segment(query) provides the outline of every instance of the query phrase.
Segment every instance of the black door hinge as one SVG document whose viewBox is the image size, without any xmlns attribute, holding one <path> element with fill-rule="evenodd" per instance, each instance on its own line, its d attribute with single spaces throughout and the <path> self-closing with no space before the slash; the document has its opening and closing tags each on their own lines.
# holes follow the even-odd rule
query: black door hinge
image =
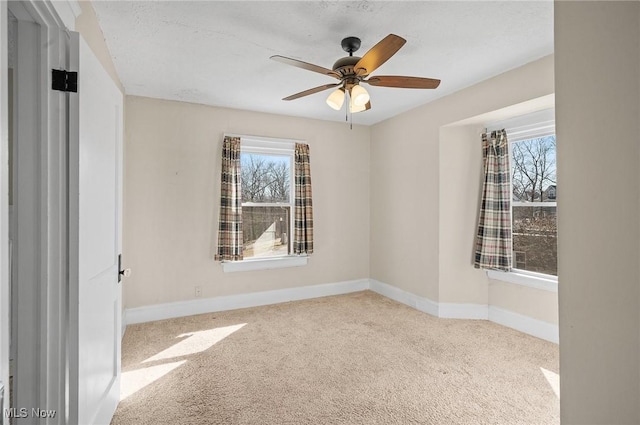
<svg viewBox="0 0 640 425">
<path fill-rule="evenodd" d="M 54 90 L 66 92 L 77 92 L 77 72 L 70 72 L 63 70 L 58 70 L 52 69 L 52 89 Z"/>
</svg>

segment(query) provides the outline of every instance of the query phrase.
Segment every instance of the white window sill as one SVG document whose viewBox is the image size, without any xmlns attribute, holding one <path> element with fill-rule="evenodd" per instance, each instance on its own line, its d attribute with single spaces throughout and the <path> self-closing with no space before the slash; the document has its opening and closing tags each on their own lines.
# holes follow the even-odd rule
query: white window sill
<svg viewBox="0 0 640 425">
<path fill-rule="evenodd" d="M 305 266 L 308 260 L 308 256 L 288 256 L 286 257 L 278 257 L 259 259 L 251 259 L 239 261 L 222 262 L 223 271 L 226 273 L 233 272 L 249 271 L 273 269 L 293 267 Z"/>
<path fill-rule="evenodd" d="M 557 293 L 558 289 L 558 282 L 557 277 L 553 276 L 527 272 L 523 272 L 519 270 L 509 272 L 505 272 L 493 270 L 487 270 L 487 276 L 491 279 L 507 282 Z"/>
</svg>

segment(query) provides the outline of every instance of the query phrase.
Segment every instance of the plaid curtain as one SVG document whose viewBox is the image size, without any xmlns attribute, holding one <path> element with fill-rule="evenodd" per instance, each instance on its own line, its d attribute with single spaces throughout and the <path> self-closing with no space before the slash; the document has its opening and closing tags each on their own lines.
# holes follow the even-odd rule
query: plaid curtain
<svg viewBox="0 0 640 425">
<path fill-rule="evenodd" d="M 242 205 L 241 190 L 240 147 L 240 137 L 225 137 L 223 141 L 222 157 L 220 207 L 218 237 L 218 246 L 215 259 L 219 261 L 227 260 L 236 261 L 243 259 Z"/>
<path fill-rule="evenodd" d="M 483 159 L 484 169 L 484 180 L 476 243 L 474 267 L 478 268 L 510 271 L 512 267 L 511 198 L 511 187 L 509 163 L 509 148 L 505 129 L 492 132 L 490 138 L 486 132 L 482 136 Z"/>
<path fill-rule="evenodd" d="M 293 250 L 295 254 L 309 254 L 313 253 L 313 225 L 312 194 L 310 168 L 309 149 L 307 144 L 295 143 L 295 209 L 294 232 Z"/>
</svg>

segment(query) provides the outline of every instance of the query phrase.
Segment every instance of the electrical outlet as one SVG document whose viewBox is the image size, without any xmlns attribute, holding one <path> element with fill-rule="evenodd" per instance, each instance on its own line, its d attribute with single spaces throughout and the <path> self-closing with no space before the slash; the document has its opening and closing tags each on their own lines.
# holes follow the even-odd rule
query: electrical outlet
<svg viewBox="0 0 640 425">
<path fill-rule="evenodd" d="M 195 286 L 195 297 L 201 297 L 202 295 L 202 290 L 201 286 Z"/>
</svg>

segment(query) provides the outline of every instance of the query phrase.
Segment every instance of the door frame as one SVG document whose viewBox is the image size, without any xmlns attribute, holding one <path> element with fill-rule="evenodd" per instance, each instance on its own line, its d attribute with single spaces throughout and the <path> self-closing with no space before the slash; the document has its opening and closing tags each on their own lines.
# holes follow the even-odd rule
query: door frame
<svg viewBox="0 0 640 425">
<path fill-rule="evenodd" d="M 9 383 L 9 291 L 10 285 L 9 264 L 8 151 L 8 124 L 7 31 L 8 9 L 19 19 L 33 22 L 40 27 L 39 69 L 37 74 L 39 95 L 32 106 L 37 112 L 37 138 L 35 143 L 36 169 L 31 170 L 38 178 L 34 181 L 38 196 L 34 198 L 34 217 L 38 221 L 40 249 L 33 252 L 31 257 L 17 260 L 40 264 L 39 280 L 31 282 L 20 282 L 20 285 L 31 285 L 36 296 L 20 307 L 20 315 L 32 314 L 35 337 L 18 346 L 19 350 L 33 349 L 36 353 L 35 378 L 37 383 L 30 398 L 36 402 L 36 406 L 9 406 L 8 388 L 5 393 L 3 410 L 10 407 L 32 407 L 56 410 L 56 416 L 38 423 L 62 424 L 67 422 L 66 393 L 68 383 L 67 344 L 68 255 L 67 136 L 67 94 L 51 90 L 51 69 L 65 69 L 67 64 L 68 30 L 75 29 L 75 19 L 81 12 L 80 5 L 75 1 L 24 0 L 17 2 L 0 2 L 0 137 L 0 239 L 0 310 L 2 327 L 0 331 L 0 380 Z"/>
<path fill-rule="evenodd" d="M 8 60 L 8 11 L 6 3 L 2 2 L 0 6 L 0 161 L 1 165 L 0 170 L 0 296 L 0 380 L 3 386 L 3 393 L 8 395 L 3 397 L 2 410 L 3 415 L 5 408 L 9 408 L 8 394 L 9 376 L 10 318 L 10 297 L 9 290 L 10 286 L 9 273 L 9 226 L 8 177 Z"/>
</svg>

